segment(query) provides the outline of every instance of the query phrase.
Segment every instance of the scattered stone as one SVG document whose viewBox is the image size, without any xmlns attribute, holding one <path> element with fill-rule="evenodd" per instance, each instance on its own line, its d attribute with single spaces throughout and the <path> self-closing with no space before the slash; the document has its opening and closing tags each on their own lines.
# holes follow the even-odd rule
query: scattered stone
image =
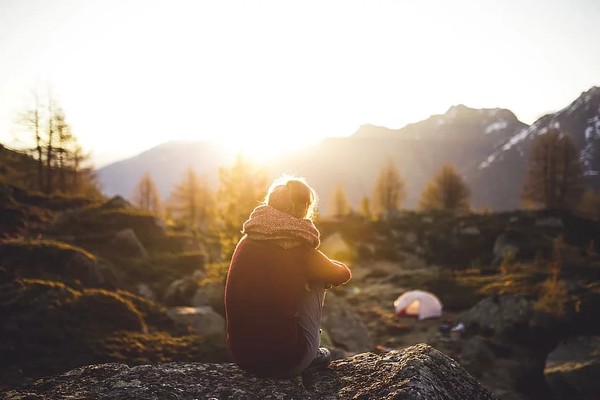
<svg viewBox="0 0 600 400">
<path fill-rule="evenodd" d="M 565 227 L 561 218 L 552 217 L 548 217 L 546 218 L 539 219 L 535 221 L 535 227 L 539 227 L 560 228 Z"/>
<path fill-rule="evenodd" d="M 148 252 L 144 246 L 140 241 L 132 228 L 128 228 L 119 231 L 115 233 L 111 242 L 118 248 L 120 253 L 124 254 L 131 257 L 135 257 L 144 258 L 148 256 Z"/>
<path fill-rule="evenodd" d="M 495 241 L 493 249 L 494 261 L 492 262 L 496 265 L 500 263 L 505 257 L 510 256 L 516 256 L 520 248 L 518 243 L 513 239 L 509 233 L 503 233 L 498 236 Z"/>
<path fill-rule="evenodd" d="M 156 301 L 156 296 L 154 292 L 148 285 L 144 283 L 141 283 L 137 285 L 137 292 L 138 294 L 154 301 Z"/>
<path fill-rule="evenodd" d="M 191 306 L 195 307 L 208 306 L 212 307 L 216 312 L 224 316 L 225 315 L 224 296 L 225 285 L 221 282 L 216 282 L 200 285 L 191 299 Z"/>
<path fill-rule="evenodd" d="M 192 332 L 201 336 L 207 336 L 211 335 L 224 334 L 225 330 L 225 321 L 223 317 L 214 311 L 211 307 L 204 306 L 202 307 L 175 307 L 171 308 L 167 311 L 167 315 L 178 325 Z"/>
<path fill-rule="evenodd" d="M 163 302 L 169 306 L 193 306 L 192 299 L 199 288 L 199 282 L 201 281 L 193 276 L 189 276 L 184 278 L 178 279 L 170 283 L 163 295 Z"/>
<path fill-rule="evenodd" d="M 414 245 L 417 241 L 418 238 L 416 233 L 412 232 L 408 232 L 405 236 L 405 241 L 410 245 Z"/>
<path fill-rule="evenodd" d="M 102 207 L 100 208 L 107 209 L 128 209 L 133 208 L 132 204 L 119 195 L 113 197 L 100 206 Z"/>
<path fill-rule="evenodd" d="M 479 228 L 475 226 L 469 226 L 460 230 L 460 233 L 464 235 L 471 235 L 476 236 L 481 234 L 481 232 Z"/>
</svg>

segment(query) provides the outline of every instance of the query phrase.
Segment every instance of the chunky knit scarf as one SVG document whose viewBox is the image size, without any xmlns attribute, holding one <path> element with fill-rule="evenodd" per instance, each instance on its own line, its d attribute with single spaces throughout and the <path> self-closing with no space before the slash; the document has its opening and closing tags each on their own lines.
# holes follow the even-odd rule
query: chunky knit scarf
<svg viewBox="0 0 600 400">
<path fill-rule="evenodd" d="M 316 248 L 320 245 L 320 234 L 313 222 L 307 219 L 299 219 L 288 214 L 280 211 L 270 206 L 264 205 L 255 208 L 248 219 L 243 225 L 243 229 L 242 233 L 247 235 L 251 240 L 268 241 L 282 248 L 287 249 L 298 247 L 306 245 Z"/>
</svg>

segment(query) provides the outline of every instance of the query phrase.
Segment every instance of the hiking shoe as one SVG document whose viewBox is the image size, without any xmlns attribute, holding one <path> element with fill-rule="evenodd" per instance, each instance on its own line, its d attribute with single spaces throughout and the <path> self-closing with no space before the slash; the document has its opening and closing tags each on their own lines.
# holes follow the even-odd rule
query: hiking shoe
<svg viewBox="0 0 600 400">
<path fill-rule="evenodd" d="M 304 371 L 310 371 L 324 368 L 328 366 L 332 360 L 332 358 L 330 350 L 321 346 L 317 351 L 317 353 L 315 357 L 309 366 Z"/>
</svg>

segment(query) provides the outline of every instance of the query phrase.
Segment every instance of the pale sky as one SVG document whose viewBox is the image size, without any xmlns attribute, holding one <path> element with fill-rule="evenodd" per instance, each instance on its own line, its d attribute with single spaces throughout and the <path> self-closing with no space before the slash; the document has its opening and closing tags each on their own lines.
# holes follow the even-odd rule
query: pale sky
<svg viewBox="0 0 600 400">
<path fill-rule="evenodd" d="M 234 148 L 269 151 L 312 142 L 326 136 L 350 135 L 366 122 L 395 129 L 445 111 L 452 105 L 461 103 L 474 108 L 499 107 L 511 109 L 522 122 L 530 123 L 543 114 L 560 109 L 594 85 L 600 85 L 600 0 L 394 1 L 269 1 L 33 0 L 0 0 L 0 142 L 10 145 L 17 130 L 15 121 L 19 112 L 31 104 L 30 92 L 50 88 L 83 146 L 92 151 L 97 165 L 138 153 L 165 141 L 215 138 Z"/>
</svg>

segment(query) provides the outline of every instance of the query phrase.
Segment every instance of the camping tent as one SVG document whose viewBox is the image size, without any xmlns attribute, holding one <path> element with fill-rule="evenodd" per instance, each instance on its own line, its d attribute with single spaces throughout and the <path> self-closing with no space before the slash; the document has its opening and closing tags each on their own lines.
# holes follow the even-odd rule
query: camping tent
<svg viewBox="0 0 600 400">
<path fill-rule="evenodd" d="M 412 290 L 404 293 L 395 300 L 394 303 L 396 315 L 403 315 L 418 316 L 419 320 L 430 318 L 436 318 L 441 316 L 442 312 L 442 304 L 436 296 L 429 292 L 418 290 Z"/>
</svg>

